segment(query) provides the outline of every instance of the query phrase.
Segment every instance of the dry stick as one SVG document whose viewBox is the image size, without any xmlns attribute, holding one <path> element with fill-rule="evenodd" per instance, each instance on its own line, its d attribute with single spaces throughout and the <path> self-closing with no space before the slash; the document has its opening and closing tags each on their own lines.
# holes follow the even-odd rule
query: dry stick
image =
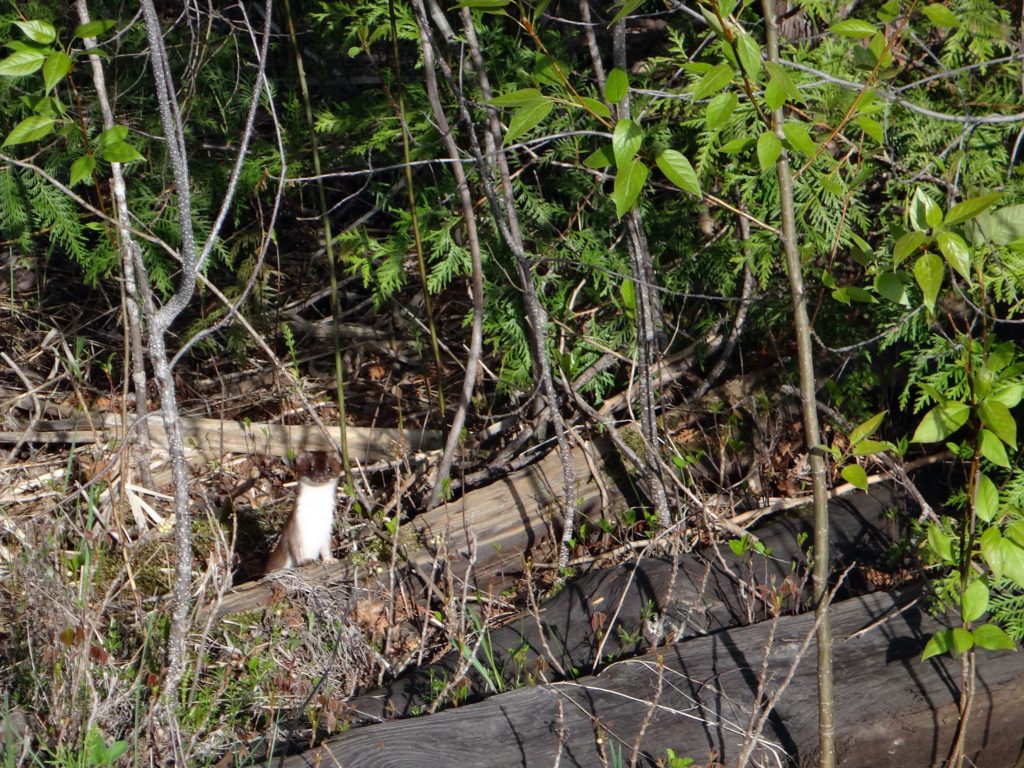
<svg viewBox="0 0 1024 768">
<path fill-rule="evenodd" d="M 519 225 L 511 179 L 504 152 L 500 151 L 501 128 L 496 109 L 488 106 L 489 131 L 485 133 L 487 157 L 481 150 L 467 102 L 450 67 L 444 58 L 439 58 L 439 64 L 449 86 L 456 96 L 461 119 L 464 123 L 471 153 L 480 171 L 481 183 L 491 209 L 495 224 L 515 258 L 517 274 L 520 281 L 535 360 L 535 375 L 546 402 L 555 430 L 563 474 L 563 530 L 559 558 L 560 566 L 568 562 L 568 543 L 572 536 L 576 514 L 575 481 L 568 438 L 558 407 L 558 400 L 547 350 L 547 312 L 539 300 L 530 262 L 526 253 Z M 468 8 L 464 10 L 463 20 L 472 54 L 478 62 L 478 75 L 485 98 L 489 95 L 490 89 Z M 422 12 L 422 2 L 414 2 L 413 7 L 419 21 L 421 33 L 432 43 L 433 39 Z M 500 177 L 502 201 L 498 196 L 494 186 L 489 158 L 495 158 Z"/>
<path fill-rule="evenodd" d="M 144 351 L 142 337 L 142 307 L 133 252 L 138 247 L 128 227 L 131 217 L 127 196 L 122 163 L 111 162 L 111 185 L 113 194 L 117 234 L 124 283 L 122 288 L 126 312 L 132 385 L 135 393 L 135 411 L 137 416 L 146 417 L 148 405 Z M 113 129 L 115 122 L 107 91 L 102 64 L 99 55 L 89 54 L 92 76 L 105 130 Z M 147 421 L 143 421 L 139 429 L 133 457 L 143 483 L 148 487 L 154 486 L 151 470 L 151 446 Z M 86 0 L 75 0 L 80 23 L 88 25 L 90 18 Z M 86 49 L 97 48 L 97 42 L 95 37 L 82 39 Z"/>
<path fill-rule="evenodd" d="M 793 180 L 787 152 L 783 149 L 776 162 L 780 199 L 783 249 L 785 253 L 795 323 L 800 384 L 802 417 L 814 492 L 814 549 L 813 596 L 816 614 L 819 736 L 819 768 L 833 768 L 835 764 L 834 736 L 835 732 L 832 662 L 832 643 L 828 600 L 829 546 L 828 494 L 824 451 L 821 442 L 816 406 L 815 372 L 801 261 L 797 241 Z M 762 0 L 768 60 L 777 64 L 779 60 L 777 28 L 774 0 Z M 772 112 L 770 127 L 783 139 L 784 114 L 781 107 Z"/>
<path fill-rule="evenodd" d="M 483 294 L 482 261 L 475 212 L 467 178 L 459 156 L 459 150 L 440 100 L 434 58 L 432 39 L 421 0 L 414 0 L 413 5 L 424 58 L 424 70 L 429 104 L 449 155 L 452 160 L 451 167 L 456 183 L 462 213 L 465 223 L 472 266 L 471 286 L 473 301 L 473 315 L 470 344 L 459 404 L 455 412 L 428 505 L 428 509 L 437 505 L 451 468 L 474 391 L 482 348 Z"/>
</svg>

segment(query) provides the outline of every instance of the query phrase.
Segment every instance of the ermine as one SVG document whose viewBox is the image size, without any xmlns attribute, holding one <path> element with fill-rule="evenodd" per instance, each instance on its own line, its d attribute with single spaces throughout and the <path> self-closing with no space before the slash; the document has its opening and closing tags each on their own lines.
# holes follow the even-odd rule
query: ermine
<svg viewBox="0 0 1024 768">
<path fill-rule="evenodd" d="M 279 542 L 267 561 L 264 572 L 269 573 L 276 570 L 291 568 L 313 561 L 319 556 L 326 563 L 334 560 L 331 554 L 331 542 L 333 522 L 336 506 L 336 493 L 341 467 L 338 458 L 332 453 L 315 451 L 302 453 L 296 461 L 298 484 L 295 508 L 284 526 Z"/>
</svg>

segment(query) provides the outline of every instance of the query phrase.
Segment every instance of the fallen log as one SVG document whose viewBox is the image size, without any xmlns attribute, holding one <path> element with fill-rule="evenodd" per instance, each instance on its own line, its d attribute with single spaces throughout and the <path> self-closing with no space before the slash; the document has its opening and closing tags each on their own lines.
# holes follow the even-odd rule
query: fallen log
<svg viewBox="0 0 1024 768">
<path fill-rule="evenodd" d="M 280 766 L 452 766 L 594 766 L 629 761 L 635 752 L 643 765 L 665 760 L 668 751 L 697 760 L 733 765 L 749 735 L 752 714 L 774 693 L 795 663 L 795 672 L 754 746 L 751 765 L 812 765 L 817 745 L 817 702 L 812 613 L 725 631 L 658 649 L 650 654 L 614 664 L 596 676 L 516 690 L 478 703 L 428 716 L 358 728 L 306 753 L 277 760 Z M 885 592 L 833 605 L 837 765 L 906 768 L 940 765 L 945 758 L 957 725 L 961 662 L 947 657 L 919 660 L 928 637 L 944 626 L 923 612 L 920 604 Z M 1020 765 L 1024 752 L 1020 713 L 1024 700 L 1024 654 L 979 651 L 975 698 L 966 741 L 969 764 L 997 768 Z M 763 698 L 756 695 L 763 680 Z"/>
<path fill-rule="evenodd" d="M 465 701 L 478 700 L 497 687 L 513 687 L 526 681 L 559 679 L 592 671 L 597 665 L 596 653 L 602 645 L 603 662 L 634 655 L 650 646 L 660 618 L 662 631 L 677 641 L 769 618 L 774 597 L 784 597 L 783 609 L 794 612 L 804 609 L 810 596 L 805 549 L 812 526 L 806 509 L 783 514 L 755 531 L 767 557 L 750 552 L 739 555 L 726 546 L 684 554 L 674 559 L 650 557 L 573 579 L 556 595 L 542 604 L 536 614 L 527 613 L 488 634 L 485 653 L 478 652 L 482 666 L 466 665 L 463 653 L 453 651 L 437 662 L 398 677 L 385 687 L 349 701 L 353 723 L 374 722 L 424 711 L 436 696 L 438 683 L 463 675 L 456 686 Z M 874 591 L 871 575 L 894 568 L 889 554 L 902 532 L 891 511 L 903 505 L 892 486 L 877 486 L 869 493 L 857 492 L 829 501 L 831 556 L 838 569 L 857 564 L 847 575 L 846 585 L 858 594 Z"/>
</svg>

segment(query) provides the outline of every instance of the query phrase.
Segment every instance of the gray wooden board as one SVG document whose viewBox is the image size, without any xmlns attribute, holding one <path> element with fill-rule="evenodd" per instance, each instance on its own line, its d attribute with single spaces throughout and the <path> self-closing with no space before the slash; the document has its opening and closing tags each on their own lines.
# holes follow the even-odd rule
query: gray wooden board
<svg viewBox="0 0 1024 768">
<path fill-rule="evenodd" d="M 431 715 L 358 728 L 307 753 L 277 760 L 281 766 L 444 766 L 502 768 L 514 766 L 594 766 L 613 763 L 610 749 L 619 749 L 627 763 L 644 719 L 650 717 L 639 744 L 642 765 L 665 758 L 668 747 L 703 764 L 712 758 L 733 766 L 746 732 L 770 634 L 775 630 L 767 665 L 767 694 L 775 691 L 813 627 L 813 616 L 807 614 L 725 631 L 661 648 L 655 653 L 616 663 L 596 676 L 520 689 L 474 704 Z M 919 660 L 926 640 L 941 627 L 916 604 L 857 637 L 854 633 L 906 603 L 884 592 L 833 605 L 838 765 L 911 768 L 941 764 L 956 730 L 960 662 L 947 658 Z M 1020 765 L 1024 755 L 1021 708 L 1024 703 L 1024 654 L 983 652 L 978 655 L 976 700 L 967 742 L 967 755 L 974 765 L 995 768 Z M 756 747 L 753 765 L 812 765 L 817 743 L 815 647 L 812 641 Z"/>
</svg>

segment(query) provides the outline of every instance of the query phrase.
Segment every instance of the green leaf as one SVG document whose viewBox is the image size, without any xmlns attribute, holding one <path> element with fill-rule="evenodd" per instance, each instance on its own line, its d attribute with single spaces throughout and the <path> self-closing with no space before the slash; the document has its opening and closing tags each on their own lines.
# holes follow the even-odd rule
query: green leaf
<svg viewBox="0 0 1024 768">
<path fill-rule="evenodd" d="M 999 494 L 997 486 L 986 474 L 979 473 L 975 487 L 974 496 L 974 510 L 977 516 L 985 522 L 990 522 L 998 515 L 999 505 Z"/>
<path fill-rule="evenodd" d="M 71 68 L 72 62 L 71 58 L 62 51 L 55 51 L 48 56 L 44 62 L 42 69 L 43 73 L 45 89 L 47 93 L 59 82 L 67 75 Z"/>
<path fill-rule="evenodd" d="M 612 104 L 616 104 L 624 98 L 628 90 L 628 75 L 621 69 L 616 67 L 611 70 L 607 77 L 604 90 L 604 96 L 607 101 Z"/>
<path fill-rule="evenodd" d="M 551 113 L 553 106 L 551 101 L 545 99 L 518 108 L 513 114 L 503 144 L 507 145 L 536 126 Z"/>
<path fill-rule="evenodd" d="M 931 3 L 922 9 L 923 14 L 936 26 L 948 28 L 954 28 L 959 26 L 959 22 L 951 10 L 939 3 Z"/>
<path fill-rule="evenodd" d="M 488 104 L 498 107 L 516 107 L 530 105 L 546 100 L 546 98 L 542 92 L 535 88 L 523 88 L 493 97 L 487 101 Z"/>
<path fill-rule="evenodd" d="M 843 37 L 859 39 L 874 35 L 877 31 L 874 25 L 862 20 L 854 19 L 848 19 L 835 23 L 830 27 L 830 31 Z"/>
<path fill-rule="evenodd" d="M 1019 587 L 1024 588 L 1024 548 L 1014 541 L 1003 538 L 1000 544 L 1000 552 L 1003 568 L 1004 575 L 1010 579 Z"/>
<path fill-rule="evenodd" d="M 942 655 L 950 651 L 952 647 L 952 631 L 948 629 L 944 629 L 932 636 L 926 645 L 922 655 L 922 661 L 934 656 Z"/>
<path fill-rule="evenodd" d="M 616 214 L 619 219 L 632 209 L 638 199 L 649 172 L 646 166 L 638 160 L 633 160 L 628 162 L 625 167 L 620 164 L 616 175 L 611 196 L 616 206 Z"/>
<path fill-rule="evenodd" d="M 718 129 L 724 125 L 726 121 L 734 111 L 738 105 L 738 98 L 735 93 L 728 91 L 719 94 L 711 99 L 707 106 L 705 116 L 708 127 L 713 130 Z"/>
<path fill-rule="evenodd" d="M 927 237 L 924 232 L 916 231 L 910 231 L 898 238 L 893 248 L 893 258 L 894 266 L 898 266 L 909 256 L 916 252 L 920 245 L 926 241 Z"/>
<path fill-rule="evenodd" d="M 961 627 L 954 627 L 952 631 L 952 647 L 955 653 L 960 655 L 970 650 L 974 644 L 974 638 L 971 632 Z"/>
<path fill-rule="evenodd" d="M 584 167 L 595 169 L 603 168 L 611 166 L 614 162 L 614 156 L 611 144 L 607 144 L 600 147 L 583 160 Z"/>
<path fill-rule="evenodd" d="M 891 451 L 895 452 L 896 446 L 889 441 L 879 441 L 866 439 L 856 444 L 854 451 L 854 456 L 868 456 L 887 451 Z"/>
<path fill-rule="evenodd" d="M 947 562 L 953 562 L 952 543 L 951 537 L 947 534 L 935 523 L 930 523 L 927 533 L 927 538 L 929 547 L 933 554 L 942 561 Z"/>
<path fill-rule="evenodd" d="M 32 74 L 42 67 L 46 54 L 41 51 L 17 51 L 0 62 L 0 76 L 19 77 Z"/>
<path fill-rule="evenodd" d="M 476 9 L 486 11 L 493 11 L 505 8 L 509 4 L 510 0 L 463 0 L 453 7 L 460 8 L 465 8 Z"/>
<path fill-rule="evenodd" d="M 945 220 L 947 227 L 974 218 L 992 206 L 1002 197 L 1002 193 L 991 193 L 975 198 L 965 200 L 953 206 L 948 213 Z"/>
<path fill-rule="evenodd" d="M 99 146 L 104 147 L 118 142 L 122 142 L 127 139 L 129 131 L 128 127 L 124 125 L 115 125 L 110 128 L 105 130 L 99 135 L 98 140 Z"/>
<path fill-rule="evenodd" d="M 1003 539 L 997 526 L 990 526 L 985 529 L 980 538 L 980 545 L 982 557 L 988 565 L 994 579 L 998 580 L 1002 578 L 1004 566 Z"/>
<path fill-rule="evenodd" d="M 1003 442 L 993 433 L 987 429 L 982 429 L 980 433 L 980 442 L 979 449 L 982 456 L 998 466 L 1006 468 L 1010 468 L 1010 463 Z"/>
<path fill-rule="evenodd" d="M 620 10 L 615 15 L 609 23 L 609 27 L 613 26 L 627 17 L 635 11 L 645 0 L 625 0 Z"/>
<path fill-rule="evenodd" d="M 942 223 L 943 218 L 942 211 L 932 198 L 926 194 L 922 188 L 918 187 L 915 192 L 910 204 L 908 213 L 911 224 L 915 230 L 924 231 L 936 227 Z"/>
<path fill-rule="evenodd" d="M 884 130 L 881 124 L 876 120 L 867 116 L 859 116 L 855 122 L 861 129 L 864 133 L 880 145 L 884 145 L 885 141 L 884 134 Z"/>
<path fill-rule="evenodd" d="M 1024 204 L 1018 204 L 981 212 L 965 229 L 965 233 L 973 244 L 978 245 L 987 241 L 1000 245 L 1009 245 L 1024 236 Z"/>
<path fill-rule="evenodd" d="M 944 265 L 942 259 L 927 251 L 917 261 L 914 266 L 913 271 L 916 281 L 922 290 L 924 303 L 932 313 L 935 309 L 935 304 L 944 276 Z"/>
<path fill-rule="evenodd" d="M 97 37 L 116 26 L 116 21 L 108 19 L 102 20 L 94 20 L 78 26 L 73 33 L 73 38 L 92 38 Z"/>
<path fill-rule="evenodd" d="M 53 118 L 34 115 L 19 122 L 11 131 L 5 139 L 2 146 L 11 146 L 40 139 L 51 133 L 55 122 Z"/>
<path fill-rule="evenodd" d="M 922 419 L 914 433 L 911 442 L 929 443 L 941 441 L 956 431 L 967 422 L 970 415 L 970 409 L 968 405 L 955 401 L 947 401 L 932 408 Z"/>
<path fill-rule="evenodd" d="M 131 144 L 125 141 L 118 141 L 101 148 L 100 152 L 104 160 L 111 162 L 126 163 L 135 161 L 144 160 L 144 158 Z"/>
<path fill-rule="evenodd" d="M 757 80 L 761 72 L 762 67 L 761 50 L 757 42 L 747 32 L 742 32 L 734 39 L 739 60 L 748 78 L 753 81 Z"/>
<path fill-rule="evenodd" d="M 629 317 L 635 317 L 636 306 L 635 289 L 633 282 L 629 278 L 625 278 L 620 285 L 620 294 L 625 311 Z"/>
<path fill-rule="evenodd" d="M 630 119 L 624 119 L 617 122 L 613 131 L 612 146 L 617 168 L 621 171 L 630 163 L 642 145 L 643 133 L 640 127 Z"/>
<path fill-rule="evenodd" d="M 944 229 L 937 234 L 938 247 L 949 265 L 970 283 L 971 279 L 971 256 L 966 242 L 957 234 Z"/>
<path fill-rule="evenodd" d="M 780 156 L 782 149 L 782 142 L 774 132 L 769 130 L 762 133 L 757 140 L 757 155 L 760 166 L 762 170 L 766 170 L 772 167 Z"/>
<path fill-rule="evenodd" d="M 792 79 L 787 71 L 779 64 L 775 62 L 766 61 L 764 65 L 770 77 L 769 88 L 773 83 L 775 88 L 780 89 L 785 99 L 794 102 L 803 101 L 800 92 L 796 84 Z"/>
<path fill-rule="evenodd" d="M 866 493 L 868 489 L 868 479 L 865 471 L 859 464 L 850 464 L 842 469 L 841 474 L 846 481 Z"/>
<path fill-rule="evenodd" d="M 1024 397 L 1024 384 L 1016 383 L 1007 385 L 998 389 L 992 394 L 990 399 L 996 400 L 1009 408 L 1016 407 Z"/>
<path fill-rule="evenodd" d="M 787 140 L 792 148 L 806 156 L 813 156 L 817 150 L 817 146 L 810 136 L 806 126 L 803 122 L 797 121 L 788 121 L 782 125 L 783 132 Z"/>
<path fill-rule="evenodd" d="M 1012 449 L 1016 449 L 1016 423 L 1014 418 L 1007 406 L 997 400 L 991 399 L 985 399 L 979 407 L 979 414 L 984 425 Z"/>
<path fill-rule="evenodd" d="M 76 159 L 71 165 L 69 186 L 73 187 L 82 181 L 86 181 L 90 180 L 96 163 L 94 158 L 89 155 L 85 155 Z"/>
<path fill-rule="evenodd" d="M 750 145 L 754 144 L 754 141 L 748 137 L 741 137 L 730 141 L 720 147 L 720 151 L 727 154 L 738 154 L 746 150 Z"/>
<path fill-rule="evenodd" d="M 964 622 L 973 622 L 986 612 L 989 602 L 989 588 L 982 579 L 975 579 L 963 592 L 961 603 L 961 612 Z"/>
<path fill-rule="evenodd" d="M 700 100 L 709 97 L 726 87 L 733 80 L 733 68 L 726 62 L 721 62 L 709 71 L 693 86 L 692 93 L 694 100 Z"/>
<path fill-rule="evenodd" d="M 899 276 L 906 273 L 887 272 L 883 272 L 876 275 L 874 282 L 875 290 L 883 297 L 896 304 L 905 305 L 910 305 L 906 296 L 905 281 Z"/>
<path fill-rule="evenodd" d="M 590 97 L 580 96 L 578 99 L 578 103 L 592 113 L 603 118 L 611 118 L 611 112 L 607 105 L 602 101 Z"/>
<path fill-rule="evenodd" d="M 14 23 L 22 32 L 31 41 L 41 45 L 48 45 L 54 42 L 57 36 L 55 27 L 48 22 L 40 20 L 30 20 L 26 21 L 15 21 Z"/>
<path fill-rule="evenodd" d="M 855 444 L 867 437 L 875 433 L 884 419 L 887 411 L 882 411 L 872 416 L 860 424 L 853 428 L 849 434 L 849 440 L 851 444 Z"/>
<path fill-rule="evenodd" d="M 656 164 L 670 181 L 681 189 L 699 198 L 701 197 L 701 190 L 698 177 L 689 160 L 681 153 L 675 150 L 667 149 L 660 153 L 656 159 Z"/>
<path fill-rule="evenodd" d="M 1004 630 L 994 624 L 986 623 L 974 629 L 973 631 L 975 642 L 979 647 L 989 650 L 1016 650 L 1016 646 L 1014 642 Z"/>
</svg>

